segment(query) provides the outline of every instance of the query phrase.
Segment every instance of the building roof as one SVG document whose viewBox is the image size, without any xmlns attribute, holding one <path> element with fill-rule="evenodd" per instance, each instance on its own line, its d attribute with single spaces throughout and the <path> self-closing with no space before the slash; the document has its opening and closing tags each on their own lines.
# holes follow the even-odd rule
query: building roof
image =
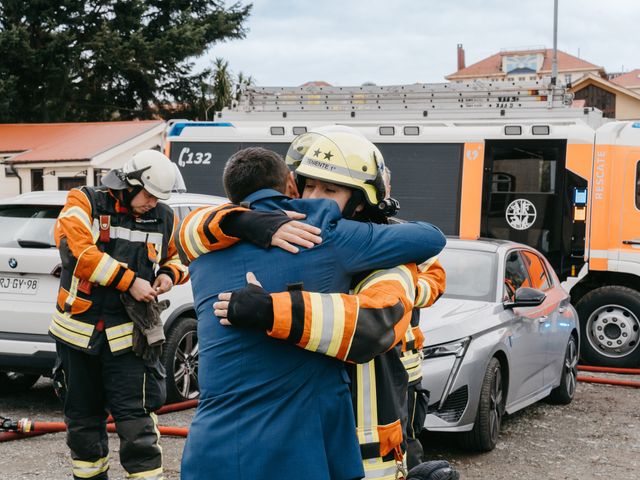
<svg viewBox="0 0 640 480">
<path fill-rule="evenodd" d="M 618 76 L 610 80 L 611 82 L 624 87 L 629 88 L 635 88 L 640 87 L 640 69 L 636 69 L 631 71 L 624 74 Z"/>
<path fill-rule="evenodd" d="M 530 55 L 542 53 L 544 57 L 544 61 L 539 73 L 550 73 L 552 68 L 553 53 L 553 49 L 541 49 L 537 50 L 509 51 L 500 52 L 453 73 L 445 77 L 447 80 L 485 76 L 506 76 L 502 69 L 502 57 L 516 55 Z M 558 72 L 565 72 L 578 71 L 599 70 L 604 71 L 603 67 L 598 66 L 562 51 L 558 49 Z"/>
<path fill-rule="evenodd" d="M 0 153 L 22 152 L 12 157 L 9 161 L 15 163 L 74 161 L 89 160 L 95 156 L 157 127 L 164 122 L 159 119 L 149 121 L 136 121 L 76 123 L 28 124 L 0 124 Z"/>
<path fill-rule="evenodd" d="M 628 96 L 640 101 L 640 94 L 632 90 L 616 84 L 612 81 L 607 80 L 599 76 L 589 73 L 582 77 L 572 84 L 570 91 L 574 93 L 590 85 L 596 84 L 601 88 L 612 93 Z"/>
</svg>

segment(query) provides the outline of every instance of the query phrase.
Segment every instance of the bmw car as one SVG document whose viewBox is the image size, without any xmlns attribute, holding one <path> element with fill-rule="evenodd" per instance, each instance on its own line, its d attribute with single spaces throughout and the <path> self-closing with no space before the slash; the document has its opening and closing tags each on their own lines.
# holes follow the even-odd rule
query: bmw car
<svg viewBox="0 0 640 480">
<path fill-rule="evenodd" d="M 421 328 L 426 339 L 423 354 L 423 387 L 431 392 L 425 426 L 428 431 L 455 432 L 463 446 L 475 451 L 490 451 L 496 446 L 504 413 L 511 414 L 544 398 L 559 404 L 570 404 L 575 393 L 579 343 L 578 317 L 550 264 L 539 252 L 525 245 L 501 240 L 470 240 L 450 239 L 440 258 L 447 274 L 446 292 L 433 306 L 421 311 Z"/>
<path fill-rule="evenodd" d="M 43 375 L 50 375 L 55 361 L 55 342 L 48 334 L 48 328 L 55 305 L 61 269 L 60 258 L 53 239 L 53 230 L 56 219 L 65 202 L 67 191 L 48 191 L 27 193 L 13 198 L 0 200 L 0 392 L 10 392 L 29 388 Z M 172 304 L 163 313 L 166 341 L 163 348 L 163 359 L 167 372 L 167 393 L 169 402 L 196 398 L 200 394 L 197 381 L 198 361 L 198 347 L 195 314 L 190 284 L 175 287 L 161 298 L 168 298 Z M 218 205 L 228 201 L 221 197 L 175 192 L 167 202 L 181 219 L 195 208 L 207 205 Z"/>
</svg>

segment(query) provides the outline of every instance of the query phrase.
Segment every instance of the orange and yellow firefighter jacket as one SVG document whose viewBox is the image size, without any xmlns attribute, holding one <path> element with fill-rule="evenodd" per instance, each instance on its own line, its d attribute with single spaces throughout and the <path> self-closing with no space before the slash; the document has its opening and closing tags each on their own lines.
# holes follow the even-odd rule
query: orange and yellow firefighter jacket
<svg viewBox="0 0 640 480">
<path fill-rule="evenodd" d="M 178 223 L 177 218 L 170 207 L 162 203 L 140 216 L 133 216 L 119 201 L 110 190 L 104 187 L 81 187 L 70 191 L 55 226 L 54 238 L 59 249 L 62 262 L 59 293 L 49 332 L 56 340 L 88 353 L 97 353 L 103 340 L 102 330 L 112 353 L 118 355 L 132 350 L 133 324 L 125 312 L 119 294 L 128 290 L 138 276 L 152 283 L 158 273 L 168 274 L 176 285 L 188 281 L 188 269 L 180 262 L 174 241 L 174 234 Z"/>
</svg>

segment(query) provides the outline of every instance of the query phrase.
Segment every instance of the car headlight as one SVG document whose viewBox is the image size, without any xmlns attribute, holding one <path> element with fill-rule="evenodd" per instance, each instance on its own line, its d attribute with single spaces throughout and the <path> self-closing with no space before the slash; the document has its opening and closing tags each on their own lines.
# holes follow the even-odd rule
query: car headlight
<svg viewBox="0 0 640 480">
<path fill-rule="evenodd" d="M 450 342 L 433 346 L 428 346 L 423 348 L 423 358 L 432 358 L 453 355 L 459 358 L 464 356 L 471 339 L 471 337 L 467 337 Z"/>
</svg>

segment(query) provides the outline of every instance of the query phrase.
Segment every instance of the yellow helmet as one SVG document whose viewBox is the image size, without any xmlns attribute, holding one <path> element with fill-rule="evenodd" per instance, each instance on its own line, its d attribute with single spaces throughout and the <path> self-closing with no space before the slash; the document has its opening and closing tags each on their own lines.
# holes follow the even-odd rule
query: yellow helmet
<svg viewBox="0 0 640 480">
<path fill-rule="evenodd" d="M 328 182 L 360 190 L 368 204 L 377 207 L 385 198 L 385 187 L 383 175 L 385 168 L 383 156 L 375 145 L 359 133 L 347 127 L 342 127 L 338 129 L 320 129 L 302 135 L 295 139 L 287 155 L 287 163 L 296 170 L 296 175 Z M 295 162 L 299 162 L 296 169 Z"/>
<path fill-rule="evenodd" d="M 357 129 L 343 125 L 328 125 L 316 128 L 308 132 L 297 136 L 291 144 L 286 154 L 285 158 L 287 165 L 291 171 L 295 171 L 299 166 L 301 161 L 309 147 L 318 137 L 318 134 L 324 134 L 334 132 L 339 132 L 350 133 L 354 135 L 358 135 L 364 137 Z"/>
</svg>

